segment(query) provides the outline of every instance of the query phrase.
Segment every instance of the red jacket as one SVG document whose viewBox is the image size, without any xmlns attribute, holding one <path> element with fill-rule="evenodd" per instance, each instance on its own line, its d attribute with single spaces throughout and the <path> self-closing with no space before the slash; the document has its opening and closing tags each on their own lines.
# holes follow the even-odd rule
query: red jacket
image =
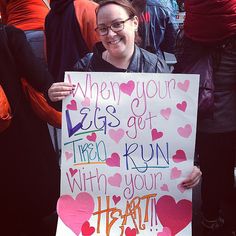
<svg viewBox="0 0 236 236">
<path fill-rule="evenodd" d="M 12 25 L 23 30 L 43 30 L 44 28 L 44 24 L 45 18 L 48 13 L 49 10 L 45 3 L 41 0 L 11 0 L 6 4 L 3 3 L 5 2 L 0 0 L 0 10 L 2 15 L 3 21 L 5 24 Z"/>
<path fill-rule="evenodd" d="M 185 2 L 186 16 L 184 26 L 185 34 L 193 40 L 203 42 L 218 42 L 224 40 L 224 39 L 236 34 L 236 0 L 186 0 Z"/>
</svg>

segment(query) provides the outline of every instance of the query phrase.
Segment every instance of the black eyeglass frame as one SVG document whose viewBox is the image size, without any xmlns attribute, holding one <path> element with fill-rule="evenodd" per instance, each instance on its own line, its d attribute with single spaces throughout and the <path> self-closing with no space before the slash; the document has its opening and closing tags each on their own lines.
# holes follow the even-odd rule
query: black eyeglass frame
<svg viewBox="0 0 236 236">
<path fill-rule="evenodd" d="M 100 36 L 104 36 L 108 35 L 109 29 L 116 33 L 117 32 L 119 32 L 123 30 L 124 29 L 124 25 L 125 23 L 135 17 L 133 16 L 131 16 L 125 20 L 113 22 L 110 26 L 107 26 L 107 25 L 102 28 L 107 28 L 106 29 L 106 33 L 102 34 L 104 33 L 101 34 L 99 31 L 99 27 L 100 29 L 101 27 L 100 28 L 99 26 L 95 28 L 95 30 Z M 122 24 L 122 28 L 118 30 L 117 30 L 114 28 L 113 27 L 114 24 L 117 24 L 118 23 Z"/>
</svg>

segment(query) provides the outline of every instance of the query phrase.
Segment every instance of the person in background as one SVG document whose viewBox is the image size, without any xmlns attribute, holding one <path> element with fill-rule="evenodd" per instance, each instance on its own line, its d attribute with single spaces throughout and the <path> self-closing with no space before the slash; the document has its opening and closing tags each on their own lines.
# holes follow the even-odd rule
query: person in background
<svg viewBox="0 0 236 236">
<path fill-rule="evenodd" d="M 53 79 L 46 69 L 38 60 L 33 53 L 23 31 L 12 26 L 0 25 L 0 83 L 9 101 L 12 112 L 12 119 L 9 127 L 0 133 L 0 151 L 1 160 L 0 181 L 1 191 L 0 200 L 1 204 L 0 209 L 2 215 L 1 222 L 1 235 L 14 236 L 55 236 L 57 218 L 55 213 L 57 200 L 59 196 L 60 188 L 60 170 L 56 156 L 50 137 L 46 123 L 39 119 L 32 109 L 31 105 L 22 87 L 21 78 L 24 77 L 30 85 L 40 92 L 47 94 L 48 88 L 52 85 Z"/>
<path fill-rule="evenodd" d="M 100 2 L 98 7 L 96 10 L 97 24 L 96 31 L 100 38 L 101 42 L 97 43 L 92 54 L 88 54 L 83 58 L 78 61 L 75 67 L 76 70 L 102 72 L 130 72 L 159 73 L 170 72 L 164 60 L 156 55 L 138 47 L 135 43 L 137 39 L 138 21 L 137 13 L 128 0 L 105 0 Z M 71 83 L 55 83 L 48 89 L 48 95 L 51 101 L 56 102 L 61 100 L 70 94 L 72 91 Z M 196 186 L 200 180 L 201 172 L 197 167 L 194 167 L 192 172 L 182 183 L 184 187 L 189 188 Z"/>
<path fill-rule="evenodd" d="M 198 61 L 207 56 L 211 59 L 210 69 L 213 70 L 213 80 L 215 88 L 214 93 L 214 100 L 213 113 L 203 118 L 198 120 L 197 149 L 200 161 L 200 167 L 203 174 L 202 179 L 202 211 L 203 215 L 202 220 L 203 231 L 204 235 L 212 235 L 236 236 L 236 202 L 234 173 L 234 169 L 236 153 L 235 149 L 236 143 L 236 0 L 209 1 L 201 0 L 185 0 L 185 4 L 186 16 L 184 26 L 184 34 L 177 59 L 178 62 L 175 68 L 175 72 L 180 73 L 187 67 L 193 63 Z"/>
<path fill-rule="evenodd" d="M 51 9 L 45 20 L 46 51 L 49 72 L 54 76 L 54 82 L 64 82 L 64 72 L 72 70 L 78 58 L 82 58 L 86 54 L 92 50 L 93 46 L 98 40 L 98 38 L 94 30 L 96 25 L 95 16 L 95 9 L 97 5 L 95 2 L 87 0 L 52 0 L 50 3 Z M 55 148 L 60 159 L 61 143 L 61 130 L 53 128 Z M 55 108 L 61 112 L 62 103 L 58 102 Z"/>
<path fill-rule="evenodd" d="M 64 82 L 64 72 L 67 71 L 72 70 L 74 65 L 78 59 L 84 57 L 89 52 L 91 52 L 94 45 L 98 40 L 97 35 L 94 30 L 96 26 L 95 11 L 97 5 L 95 2 L 87 0 L 52 0 L 50 4 L 51 9 L 45 20 L 45 28 L 46 44 L 48 68 L 54 77 L 56 82 Z"/>
<path fill-rule="evenodd" d="M 47 0 L 0 0 L 0 10 L 2 15 L 2 19 L 3 23 L 8 25 L 12 25 L 24 31 L 33 51 L 37 58 L 39 58 L 41 62 L 46 66 L 44 48 L 44 24 L 45 18 L 48 13 L 49 9 L 49 5 Z"/>
<path fill-rule="evenodd" d="M 180 25 L 176 22 L 176 17 L 177 11 L 176 7 L 178 6 L 176 1 L 171 2 L 171 1 L 142 0 L 132 0 L 132 5 L 138 10 L 140 24 L 139 25 L 139 33 L 141 38 L 141 42 L 140 46 L 143 48 L 164 58 L 163 52 L 174 53 L 175 45 L 177 34 Z"/>
</svg>

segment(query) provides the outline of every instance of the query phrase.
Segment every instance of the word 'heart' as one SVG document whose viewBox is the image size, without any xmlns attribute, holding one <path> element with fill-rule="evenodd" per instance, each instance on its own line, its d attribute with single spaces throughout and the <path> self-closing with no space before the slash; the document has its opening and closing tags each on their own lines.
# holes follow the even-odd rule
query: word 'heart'
<svg viewBox="0 0 236 236">
<path fill-rule="evenodd" d="M 66 160 L 68 160 L 72 158 L 73 154 L 74 153 L 68 152 L 66 150 L 65 154 Z"/>
<path fill-rule="evenodd" d="M 119 196 L 114 195 L 112 198 L 115 205 L 121 200 L 121 197 Z"/>
<path fill-rule="evenodd" d="M 185 111 L 187 107 L 187 102 L 185 101 L 181 102 L 183 103 L 179 103 L 176 105 L 177 109 L 181 110 L 181 111 L 185 112 Z"/>
<path fill-rule="evenodd" d="M 162 191 L 169 191 L 168 186 L 167 184 L 163 184 L 160 188 Z"/>
<path fill-rule="evenodd" d="M 157 236 L 172 236 L 170 229 L 167 227 L 163 227 L 163 231 L 158 233 Z"/>
<path fill-rule="evenodd" d="M 75 100 L 71 100 L 70 104 L 67 104 L 67 109 L 70 110 L 77 110 L 77 104 Z"/>
<path fill-rule="evenodd" d="M 154 130 L 153 128 L 151 132 L 152 136 L 152 141 L 153 141 L 162 137 L 163 136 L 163 132 L 158 132 L 154 127 Z"/>
<path fill-rule="evenodd" d="M 163 227 L 168 227 L 173 235 L 175 235 L 179 232 L 183 230 L 190 222 L 192 217 L 192 202 L 189 202 L 191 201 L 185 199 L 181 200 L 177 203 L 175 201 L 173 197 L 171 196 L 162 196 L 158 201 L 156 205 L 156 213 Z"/>
<path fill-rule="evenodd" d="M 167 109 L 162 109 L 160 112 L 163 117 L 167 120 L 169 119 L 171 112 L 171 108 L 165 108 Z"/>
<path fill-rule="evenodd" d="M 83 236 L 90 236 L 95 232 L 95 228 L 89 225 L 91 224 L 87 221 L 85 222 L 83 223 L 85 224 L 83 224 L 81 229 L 82 233 Z"/>
<path fill-rule="evenodd" d="M 120 187 L 122 180 L 122 176 L 118 173 L 115 174 L 115 175 L 108 178 L 108 183 L 112 186 L 116 187 Z"/>
<path fill-rule="evenodd" d="M 130 227 L 127 227 L 125 231 L 125 235 L 128 236 L 136 236 L 137 234 L 137 230 L 135 228 L 131 229 Z"/>
<path fill-rule="evenodd" d="M 123 138 L 124 134 L 125 134 L 123 129 L 120 129 L 116 130 L 110 129 L 108 132 L 109 135 L 111 139 L 115 141 L 117 143 L 119 143 L 122 138 Z"/>
<path fill-rule="evenodd" d="M 191 135 L 192 131 L 192 129 L 191 125 L 187 124 L 187 125 L 184 126 L 186 127 L 179 127 L 177 130 L 177 131 L 181 137 L 187 138 Z"/>
<path fill-rule="evenodd" d="M 185 80 L 184 83 L 178 82 L 177 84 L 178 88 L 185 92 L 187 92 L 188 88 L 189 88 L 190 82 L 189 80 Z"/>
<path fill-rule="evenodd" d="M 72 178 L 78 171 L 77 169 L 69 168 L 69 170 Z"/>
<path fill-rule="evenodd" d="M 134 81 L 131 80 L 126 83 L 124 83 L 120 84 L 120 90 L 124 93 L 130 96 L 131 96 L 131 95 L 133 91 L 135 86 Z"/>
<path fill-rule="evenodd" d="M 184 151 L 180 149 L 181 150 L 177 150 L 175 155 L 173 157 L 173 161 L 176 163 L 182 162 L 187 160 L 186 155 Z"/>
<path fill-rule="evenodd" d="M 177 168 L 178 167 L 173 167 L 175 168 L 172 168 L 171 173 L 171 177 L 170 175 L 171 180 L 174 179 L 176 179 L 180 177 L 182 172 L 182 171 Z"/>
<path fill-rule="evenodd" d="M 119 154 L 115 153 L 112 153 L 111 157 L 106 159 L 106 163 L 108 166 L 115 167 L 120 167 L 120 158 Z"/>
<path fill-rule="evenodd" d="M 85 98 L 81 103 L 82 106 L 85 107 L 89 107 L 90 105 L 90 99 L 87 97 L 85 97 Z"/>
<path fill-rule="evenodd" d="M 86 136 L 86 138 L 90 141 L 95 142 L 97 137 L 96 133 L 92 133 L 91 135 Z"/>
<path fill-rule="evenodd" d="M 85 192 L 80 192 L 77 196 L 75 200 L 69 195 L 62 195 L 59 199 L 57 203 L 57 211 L 58 215 L 65 225 L 71 229 L 77 236 L 80 234 L 82 226 L 86 220 L 87 222 L 91 217 L 94 210 L 94 201 L 91 195 Z"/>
</svg>

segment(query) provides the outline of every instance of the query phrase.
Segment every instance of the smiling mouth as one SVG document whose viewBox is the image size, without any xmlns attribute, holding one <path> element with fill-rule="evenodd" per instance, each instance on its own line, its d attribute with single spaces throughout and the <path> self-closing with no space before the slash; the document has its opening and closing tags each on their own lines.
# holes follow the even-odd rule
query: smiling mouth
<svg viewBox="0 0 236 236">
<path fill-rule="evenodd" d="M 123 38 L 121 38 L 111 41 L 108 42 L 109 44 L 114 45 L 118 44 L 122 39 Z"/>
</svg>

